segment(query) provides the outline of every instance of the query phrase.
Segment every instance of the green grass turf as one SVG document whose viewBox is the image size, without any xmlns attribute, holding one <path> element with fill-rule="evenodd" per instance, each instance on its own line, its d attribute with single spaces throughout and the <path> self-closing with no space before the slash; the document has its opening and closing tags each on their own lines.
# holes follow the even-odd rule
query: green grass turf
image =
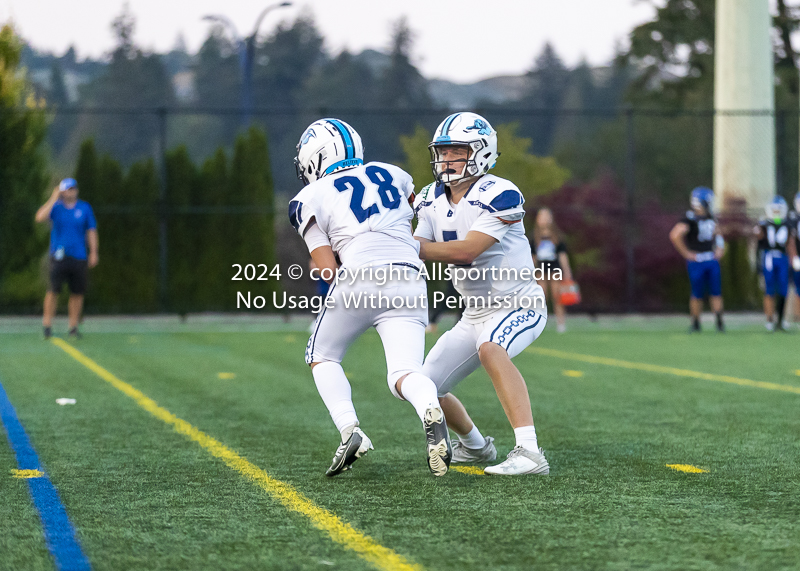
<svg viewBox="0 0 800 571">
<path fill-rule="evenodd" d="M 387 389 L 380 340 L 374 332 L 359 339 L 345 359 L 361 424 L 377 448 L 350 472 L 330 480 L 323 476 L 338 438 L 302 358 L 307 335 L 297 330 L 237 333 L 215 331 L 163 332 L 155 324 L 149 332 L 87 334 L 78 349 L 159 403 L 378 541 L 427 569 L 779 569 L 800 568 L 800 395 L 611 367 L 524 353 L 515 361 L 529 383 L 539 439 L 551 464 L 551 476 L 507 479 L 452 473 L 438 479 L 429 475 L 423 458 L 424 437 L 412 407 L 393 398 Z M 0 377 L 70 516 L 94 569 L 366 569 L 370 567 L 201 448 L 175 432 L 57 348 L 32 334 L 0 334 Z M 685 335 L 683 320 L 664 327 L 605 328 L 584 324 L 561 336 L 548 328 L 535 346 L 800 386 L 800 335 L 768 335 L 754 325 L 725 334 Z M 10 477 L 14 457 L 3 437 L 0 442 L 0 569 L 46 569 L 52 566 L 24 481 Z M 456 390 L 484 433 L 495 436 L 501 455 L 513 447 L 513 435 L 486 375 L 478 371 Z M 681 474 L 665 467 L 676 462 L 707 468 L 706 474 Z M 57 397 L 76 397 L 76 406 L 57 406 Z M 582 370 L 583 377 L 564 377 L 563 370 Z M 235 372 L 235 379 L 219 380 L 218 372 Z"/>
</svg>

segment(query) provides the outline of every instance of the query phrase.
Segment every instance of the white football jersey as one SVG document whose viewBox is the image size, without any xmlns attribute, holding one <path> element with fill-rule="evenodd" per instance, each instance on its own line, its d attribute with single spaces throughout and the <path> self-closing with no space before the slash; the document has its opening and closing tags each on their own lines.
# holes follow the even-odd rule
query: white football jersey
<svg viewBox="0 0 800 571">
<path fill-rule="evenodd" d="M 342 266 L 350 268 L 404 262 L 420 267 L 419 248 L 412 235 L 413 211 L 408 201 L 414 190 L 412 177 L 400 168 L 386 163 L 371 162 L 321 178 L 308 185 L 293 198 L 289 205 L 290 222 L 302 237 L 311 220 L 315 219 L 318 226 L 327 236 L 334 252 L 339 256 Z"/>
<path fill-rule="evenodd" d="M 464 240 L 470 231 L 478 231 L 493 237 L 498 241 L 476 258 L 470 267 L 483 270 L 479 279 L 461 280 L 453 285 L 466 300 L 482 298 L 487 302 L 467 304 L 463 318 L 469 322 L 479 322 L 489 318 L 498 310 L 488 305 L 488 297 L 517 296 L 543 297 L 543 290 L 532 277 L 533 268 L 532 255 L 529 242 L 525 234 L 523 223 L 525 212 L 523 207 L 524 199 L 518 188 L 509 181 L 487 173 L 474 183 L 458 204 L 451 204 L 443 184 L 426 186 L 415 198 L 414 208 L 419 220 L 414 236 L 438 242 Z M 517 268 L 517 279 L 493 279 L 492 269 Z M 519 274 L 522 269 L 526 269 L 523 280 Z M 509 278 L 505 272 L 502 277 Z"/>
</svg>

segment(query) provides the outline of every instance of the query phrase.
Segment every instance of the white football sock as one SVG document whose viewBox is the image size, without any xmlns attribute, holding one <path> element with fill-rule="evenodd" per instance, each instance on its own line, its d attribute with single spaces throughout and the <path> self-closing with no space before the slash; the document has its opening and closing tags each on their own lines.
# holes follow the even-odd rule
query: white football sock
<svg viewBox="0 0 800 571">
<path fill-rule="evenodd" d="M 515 428 L 514 431 L 516 439 L 516 446 L 520 446 L 528 450 L 538 452 L 539 449 L 536 434 L 535 427 L 532 425 L 530 426 Z"/>
<path fill-rule="evenodd" d="M 424 420 L 425 411 L 429 408 L 436 407 L 440 407 L 437 394 L 438 392 L 435 383 L 429 378 L 419 373 L 411 373 L 402 381 L 402 395 L 415 409 L 420 419 Z"/>
<path fill-rule="evenodd" d="M 473 427 L 469 433 L 465 435 L 460 434 L 456 431 L 459 437 L 460 442 L 467 448 L 472 449 L 480 449 L 484 447 L 486 443 L 486 440 L 479 430 L 473 423 Z"/>
<path fill-rule="evenodd" d="M 331 362 L 324 362 L 318 364 L 311 370 L 319 393 L 344 441 L 345 430 L 354 424 L 358 424 L 358 419 L 352 402 L 350 385 L 340 364 Z"/>
</svg>

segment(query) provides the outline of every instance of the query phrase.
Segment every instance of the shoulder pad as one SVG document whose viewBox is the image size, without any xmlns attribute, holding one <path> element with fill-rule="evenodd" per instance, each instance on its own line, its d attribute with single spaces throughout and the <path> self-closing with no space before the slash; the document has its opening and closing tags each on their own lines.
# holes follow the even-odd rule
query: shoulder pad
<svg viewBox="0 0 800 571">
<path fill-rule="evenodd" d="M 515 185 L 506 180 L 492 177 L 488 180 L 479 181 L 477 196 L 472 197 L 468 202 L 485 210 L 491 215 L 507 223 L 521 222 L 525 215 L 523 195 Z"/>
<path fill-rule="evenodd" d="M 491 177 L 494 179 L 479 181 L 478 192 L 474 197 L 472 194 L 468 197 L 471 204 L 477 205 L 487 210 L 492 213 L 510 210 L 520 209 L 524 203 L 524 197 L 517 187 L 508 181 Z"/>
<path fill-rule="evenodd" d="M 513 208 L 520 206 L 524 203 L 524 199 L 517 186 L 510 181 L 493 175 L 488 174 L 481 178 L 476 184 L 477 188 L 477 192 L 475 196 L 470 196 L 473 200 L 477 200 L 485 205 L 490 206 L 497 211 Z"/>
<path fill-rule="evenodd" d="M 313 212 L 304 212 L 303 208 L 305 204 L 311 203 L 314 196 L 314 192 L 313 188 L 315 183 L 311 184 L 302 189 L 289 203 L 288 210 L 288 216 L 291 224 L 297 232 L 303 235 L 306 225 L 311 216 L 313 216 Z"/>
</svg>

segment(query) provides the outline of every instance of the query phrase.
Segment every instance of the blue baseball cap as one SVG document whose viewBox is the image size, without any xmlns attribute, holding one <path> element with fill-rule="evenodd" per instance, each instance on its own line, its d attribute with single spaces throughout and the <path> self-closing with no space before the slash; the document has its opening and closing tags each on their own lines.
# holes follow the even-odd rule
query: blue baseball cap
<svg viewBox="0 0 800 571">
<path fill-rule="evenodd" d="M 59 187 L 59 192 L 63 192 L 72 188 L 77 188 L 78 186 L 76 180 L 72 178 L 65 178 L 60 182 Z"/>
</svg>

